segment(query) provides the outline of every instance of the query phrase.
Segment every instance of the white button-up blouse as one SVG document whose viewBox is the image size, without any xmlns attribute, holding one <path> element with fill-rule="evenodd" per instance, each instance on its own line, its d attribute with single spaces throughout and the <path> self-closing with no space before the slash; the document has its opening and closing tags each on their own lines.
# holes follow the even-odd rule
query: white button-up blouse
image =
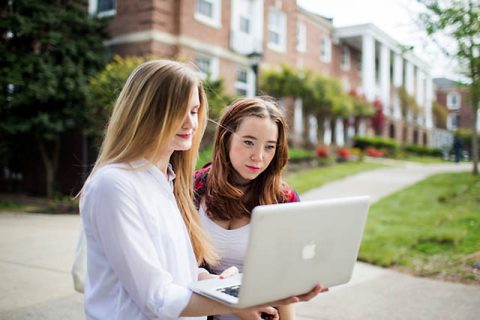
<svg viewBox="0 0 480 320">
<path fill-rule="evenodd" d="M 87 319 L 126 319 L 130 320 L 143 319 L 179 319 L 179 315 L 189 302 L 192 292 L 187 288 L 190 282 L 197 280 L 199 271 L 190 239 L 173 194 L 172 180 L 176 177 L 170 167 L 168 178 L 154 165 L 144 160 L 133 163 L 106 165 L 89 178 L 80 203 L 80 209 L 87 241 L 87 272 L 85 292 L 85 311 Z"/>
</svg>

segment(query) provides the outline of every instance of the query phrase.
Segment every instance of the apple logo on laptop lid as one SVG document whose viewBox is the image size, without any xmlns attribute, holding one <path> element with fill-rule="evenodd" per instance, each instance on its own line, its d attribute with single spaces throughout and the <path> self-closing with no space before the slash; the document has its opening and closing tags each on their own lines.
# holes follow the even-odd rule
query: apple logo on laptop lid
<svg viewBox="0 0 480 320">
<path fill-rule="evenodd" d="M 302 250 L 302 259 L 305 260 L 310 260 L 314 258 L 316 253 L 315 251 L 316 249 L 316 245 L 314 241 L 312 240 L 310 243 L 305 245 Z"/>
</svg>

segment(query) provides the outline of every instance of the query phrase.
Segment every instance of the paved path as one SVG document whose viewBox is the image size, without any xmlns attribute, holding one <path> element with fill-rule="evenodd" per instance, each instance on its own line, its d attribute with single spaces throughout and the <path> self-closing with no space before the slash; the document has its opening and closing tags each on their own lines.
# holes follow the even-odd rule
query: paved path
<svg viewBox="0 0 480 320">
<path fill-rule="evenodd" d="M 79 217 L 74 215 L 53 215 L 10 213 L 0 213 L 0 320 L 54 319 L 77 320 L 83 319 L 82 295 L 75 293 L 72 288 L 70 269 L 79 229 Z M 320 319 L 373 319 L 477 319 L 480 312 L 480 286 L 469 286 L 418 278 L 358 262 L 353 277 L 349 284 L 331 289 L 329 293 L 321 295 L 311 302 L 297 305 L 298 320 Z M 302 195 L 302 199 L 309 199 L 362 194 L 369 194 L 376 200 L 437 172 L 469 170 L 471 166 L 457 165 L 431 165 L 397 164 L 393 167 L 359 174 L 327 185 L 321 188 Z"/>
</svg>

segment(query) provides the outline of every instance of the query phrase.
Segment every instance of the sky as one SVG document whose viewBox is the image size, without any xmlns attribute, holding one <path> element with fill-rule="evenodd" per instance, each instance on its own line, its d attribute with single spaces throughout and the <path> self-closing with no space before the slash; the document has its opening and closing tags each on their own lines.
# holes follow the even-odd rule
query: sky
<svg viewBox="0 0 480 320">
<path fill-rule="evenodd" d="M 414 45 L 414 54 L 431 66 L 431 73 L 433 77 L 447 77 L 458 80 L 459 76 L 456 67 L 455 61 L 445 56 L 441 51 L 436 44 L 427 37 L 425 32 L 414 22 L 422 8 L 422 5 L 417 4 L 415 0 L 297 0 L 297 3 L 304 8 L 318 14 L 329 18 L 333 18 L 333 23 L 335 27 L 367 23 L 372 23 L 384 31 L 394 39 L 406 46 Z"/>
</svg>

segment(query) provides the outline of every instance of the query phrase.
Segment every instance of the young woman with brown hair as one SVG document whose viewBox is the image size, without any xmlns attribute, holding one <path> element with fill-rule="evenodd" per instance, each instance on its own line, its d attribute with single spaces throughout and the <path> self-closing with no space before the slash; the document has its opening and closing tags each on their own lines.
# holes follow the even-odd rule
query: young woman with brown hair
<svg viewBox="0 0 480 320">
<path fill-rule="evenodd" d="M 252 209 L 258 205 L 300 201 L 297 193 L 282 180 L 282 172 L 288 161 L 288 151 L 285 120 L 272 99 L 257 97 L 255 98 L 241 98 L 232 103 L 224 112 L 219 121 L 214 142 L 212 163 L 195 172 L 195 198 L 203 227 L 209 234 L 220 256 L 220 263 L 210 267 L 210 271 L 217 273 L 227 266 L 235 266 L 242 270 L 248 238 L 250 220 Z M 254 319 L 259 314 L 251 313 L 217 316 L 214 319 Z M 294 319 L 293 305 L 279 307 L 281 319 Z"/>
</svg>

